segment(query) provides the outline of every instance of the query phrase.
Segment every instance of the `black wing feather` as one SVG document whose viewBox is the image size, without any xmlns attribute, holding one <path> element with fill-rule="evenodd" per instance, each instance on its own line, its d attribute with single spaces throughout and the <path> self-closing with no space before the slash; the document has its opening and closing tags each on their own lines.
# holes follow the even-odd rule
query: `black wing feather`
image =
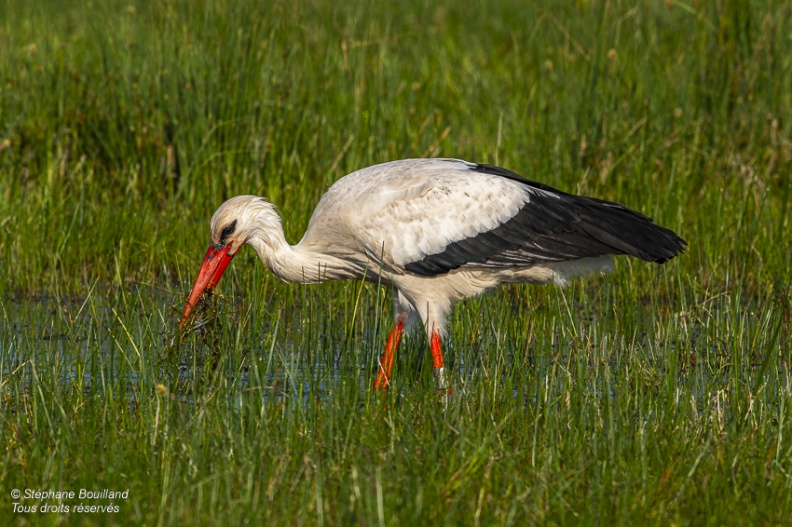
<svg viewBox="0 0 792 527">
<path fill-rule="evenodd" d="M 449 244 L 440 252 L 425 256 L 422 260 L 409 263 L 404 267 L 410 272 L 425 276 L 435 276 L 466 265 L 485 267 L 528 266 L 544 262 L 555 262 L 607 255 L 627 254 L 650 262 L 664 263 L 683 251 L 687 243 L 672 231 L 655 224 L 647 216 L 615 203 L 599 199 L 568 194 L 541 183 L 534 182 L 506 169 L 483 164 L 472 166 L 472 171 L 504 177 L 524 184 L 531 193 L 530 201 L 509 220 L 491 230 Z"/>
</svg>

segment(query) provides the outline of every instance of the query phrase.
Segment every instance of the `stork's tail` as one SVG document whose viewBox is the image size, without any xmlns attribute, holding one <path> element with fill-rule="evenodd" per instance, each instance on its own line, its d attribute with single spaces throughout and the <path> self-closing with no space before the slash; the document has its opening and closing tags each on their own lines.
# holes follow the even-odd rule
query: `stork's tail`
<svg viewBox="0 0 792 527">
<path fill-rule="evenodd" d="M 583 214 L 580 224 L 589 235 L 614 249 L 613 254 L 626 254 L 647 261 L 661 264 L 684 252 L 687 242 L 670 229 L 653 223 L 651 219 L 635 211 L 614 203 L 587 197 L 575 197 L 581 202 Z"/>
</svg>

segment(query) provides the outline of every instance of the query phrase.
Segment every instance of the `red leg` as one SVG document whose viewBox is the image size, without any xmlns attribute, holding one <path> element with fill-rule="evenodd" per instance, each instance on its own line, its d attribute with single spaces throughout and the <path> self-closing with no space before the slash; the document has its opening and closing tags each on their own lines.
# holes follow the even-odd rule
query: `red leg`
<svg viewBox="0 0 792 527">
<path fill-rule="evenodd" d="M 374 382 L 374 388 L 386 390 L 390 382 L 390 378 L 395 352 L 399 345 L 404 326 L 404 320 L 397 319 L 394 326 L 391 330 L 388 337 L 385 350 L 380 361 L 378 374 L 377 378 Z"/>
<path fill-rule="evenodd" d="M 437 331 L 433 331 L 430 344 L 430 348 L 433 361 L 436 384 L 438 389 L 449 389 L 450 393 L 449 383 L 445 372 L 440 335 Z"/>
</svg>

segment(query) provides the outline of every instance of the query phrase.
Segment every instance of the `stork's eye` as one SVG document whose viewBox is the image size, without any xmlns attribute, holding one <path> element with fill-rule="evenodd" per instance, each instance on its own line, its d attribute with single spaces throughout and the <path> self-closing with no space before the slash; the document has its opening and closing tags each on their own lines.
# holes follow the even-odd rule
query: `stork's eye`
<svg viewBox="0 0 792 527">
<path fill-rule="evenodd" d="M 232 234 L 235 230 L 237 222 L 235 219 L 232 223 L 227 226 L 222 230 L 221 235 L 222 237 L 226 237 Z"/>
<path fill-rule="evenodd" d="M 226 239 L 235 231 L 237 220 L 235 220 L 227 226 L 221 231 L 221 235 L 219 245 L 224 246 L 226 243 Z"/>
</svg>

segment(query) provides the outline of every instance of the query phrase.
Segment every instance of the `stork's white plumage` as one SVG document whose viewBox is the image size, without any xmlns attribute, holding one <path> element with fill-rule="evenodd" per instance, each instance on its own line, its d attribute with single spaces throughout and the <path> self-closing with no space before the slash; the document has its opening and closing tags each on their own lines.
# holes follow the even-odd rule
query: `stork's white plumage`
<svg viewBox="0 0 792 527">
<path fill-rule="evenodd" d="M 441 348 L 446 316 L 454 303 L 504 283 L 527 282 L 564 284 L 573 276 L 610 269 L 612 255 L 625 254 L 661 264 L 683 251 L 686 242 L 669 229 L 658 226 L 641 214 L 611 202 L 564 193 L 501 168 L 453 159 L 412 159 L 386 163 L 356 171 L 333 184 L 319 201 L 302 240 L 294 246 L 286 242 L 279 215 L 272 204 L 257 196 L 238 196 L 223 203 L 211 219 L 211 243 L 185 308 L 181 326 L 189 317 L 204 290 L 214 288 L 230 261 L 243 244 L 251 245 L 265 266 L 281 279 L 302 283 L 318 283 L 326 280 L 363 279 L 392 286 L 395 290 L 395 324 L 389 336 L 375 385 L 384 388 L 389 384 L 393 357 L 404 327 L 420 317 L 430 340 L 438 386 L 447 387 Z"/>
</svg>

